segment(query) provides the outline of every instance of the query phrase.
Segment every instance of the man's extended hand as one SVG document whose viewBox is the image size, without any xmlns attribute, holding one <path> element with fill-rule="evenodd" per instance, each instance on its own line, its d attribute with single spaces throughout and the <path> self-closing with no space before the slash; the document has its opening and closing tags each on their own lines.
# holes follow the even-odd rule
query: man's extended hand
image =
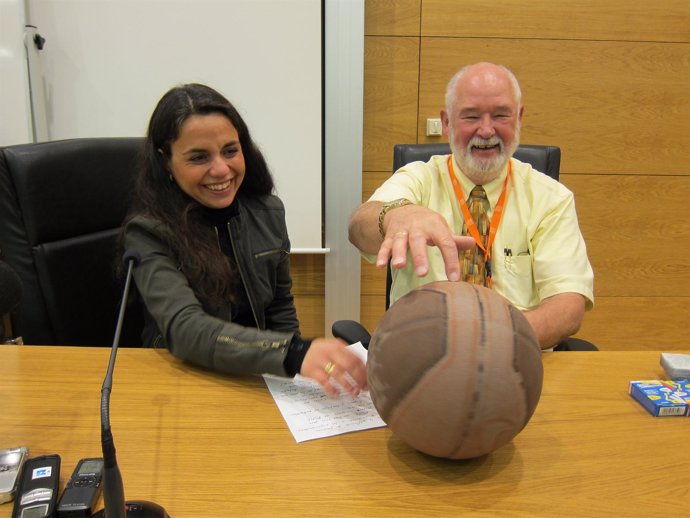
<svg viewBox="0 0 690 518">
<path fill-rule="evenodd" d="M 384 226 L 386 234 L 378 251 L 376 262 L 377 267 L 385 267 L 391 258 L 391 267 L 400 269 L 407 265 L 407 249 L 411 252 L 414 269 L 417 276 L 423 277 L 428 273 L 429 265 L 427 250 L 427 246 L 438 246 L 443 258 L 447 277 L 450 281 L 460 281 L 460 264 L 458 256 L 460 251 L 469 249 L 476 245 L 473 237 L 453 235 L 445 219 L 438 213 L 427 208 L 416 205 L 407 205 L 390 211 L 385 215 Z"/>
</svg>

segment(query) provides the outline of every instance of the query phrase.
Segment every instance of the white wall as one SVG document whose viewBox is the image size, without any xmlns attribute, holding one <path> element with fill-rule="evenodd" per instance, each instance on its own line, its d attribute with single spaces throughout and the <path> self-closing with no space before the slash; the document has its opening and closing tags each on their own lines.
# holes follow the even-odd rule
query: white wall
<svg viewBox="0 0 690 518">
<path fill-rule="evenodd" d="M 31 117 L 29 93 L 28 77 L 24 44 L 24 30 L 25 20 L 24 5 L 22 0 L 0 0 L 0 146 L 19 144 L 32 141 Z"/>
<path fill-rule="evenodd" d="M 322 244 L 322 130 L 321 1 L 315 0 L 27 0 L 27 20 L 47 39 L 41 55 L 48 140 L 103 136 L 143 136 L 150 115 L 158 99 L 173 85 L 188 82 L 205 83 L 220 91 L 238 108 L 267 159 L 276 180 L 277 192 L 286 205 L 288 229 L 294 248 L 320 248 Z"/>
</svg>

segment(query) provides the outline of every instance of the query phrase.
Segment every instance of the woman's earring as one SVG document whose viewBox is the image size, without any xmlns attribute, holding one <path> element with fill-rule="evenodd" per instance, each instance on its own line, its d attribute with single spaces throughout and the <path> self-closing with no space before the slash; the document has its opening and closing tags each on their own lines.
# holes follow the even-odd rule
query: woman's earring
<svg viewBox="0 0 690 518">
<path fill-rule="evenodd" d="M 172 175 L 173 174 L 169 174 L 169 179 L 170 183 L 174 183 L 174 179 Z"/>
</svg>

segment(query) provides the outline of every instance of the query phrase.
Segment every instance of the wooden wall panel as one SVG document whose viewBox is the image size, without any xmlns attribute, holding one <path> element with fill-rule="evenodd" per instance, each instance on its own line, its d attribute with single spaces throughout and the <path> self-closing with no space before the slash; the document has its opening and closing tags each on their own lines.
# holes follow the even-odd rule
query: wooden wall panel
<svg viewBox="0 0 690 518">
<path fill-rule="evenodd" d="M 650 2 L 646 0 L 589 0 L 567 1 L 539 0 L 423 0 L 422 5 L 422 36 L 562 39 L 637 41 L 690 42 L 690 9 L 687 0 L 665 0 L 661 2 Z"/>
<path fill-rule="evenodd" d="M 325 319 L 324 300 L 323 292 L 316 295 L 295 295 L 295 302 L 302 335 L 307 338 L 324 337 L 324 323 Z"/>
<path fill-rule="evenodd" d="M 690 297 L 690 225 L 688 205 L 690 198 L 690 176 L 565 175 L 561 181 L 576 193 L 576 205 L 581 228 L 587 244 L 589 257 L 595 272 L 595 297 Z"/>
<path fill-rule="evenodd" d="M 361 270 L 362 278 L 362 295 L 376 295 L 382 297 L 381 306 L 385 310 L 385 301 L 386 269 L 384 268 L 379 269 L 373 264 L 363 259 L 362 260 Z"/>
<path fill-rule="evenodd" d="M 655 350 L 670 351 L 687 350 L 690 331 L 690 297 L 599 297 L 593 310 L 586 313 L 583 325 L 577 336 L 584 338 L 594 343 L 602 350 Z"/>
<path fill-rule="evenodd" d="M 379 36 L 418 36 L 420 31 L 421 5 L 421 0 L 366 0 L 365 7 L 365 23 L 364 32 L 366 36 L 376 35 Z"/>
<path fill-rule="evenodd" d="M 320 254 L 290 254 L 290 262 L 291 274 L 293 282 L 293 287 L 292 291 L 293 295 L 311 295 L 323 291 L 325 284 L 325 257 Z"/>
<path fill-rule="evenodd" d="M 690 53 L 687 45 L 638 42 L 424 38 L 422 42 L 420 70 L 420 103 L 418 129 L 419 141 L 425 141 L 425 118 L 438 116 L 448 79 L 463 65 L 484 60 L 505 64 L 515 73 L 521 83 L 525 108 L 522 131 L 522 142 L 560 145 L 563 153 L 561 168 L 563 173 L 648 174 L 689 174 L 690 168 L 687 152 L 690 147 L 690 134 L 687 130 L 690 110 L 687 94 L 690 83 Z"/>
<path fill-rule="evenodd" d="M 364 102 L 363 146 L 363 170 L 391 170 L 393 144 L 407 142 L 416 139 L 418 92 L 419 52 L 419 38 L 385 37 L 365 37 Z"/>
<path fill-rule="evenodd" d="M 325 280 L 325 256 L 316 254 L 291 254 L 290 259 L 290 267 L 293 284 L 292 292 L 294 296 L 302 335 L 309 337 L 324 336 L 324 321 L 325 317 L 324 306 Z"/>
<path fill-rule="evenodd" d="M 372 333 L 385 311 L 385 303 L 386 269 L 380 269 L 364 260 L 362 260 L 361 273 L 362 271 L 361 314 L 361 323 Z"/>
<path fill-rule="evenodd" d="M 361 317 L 360 321 L 369 332 L 373 334 L 381 318 L 385 312 L 385 298 L 381 295 L 363 295 L 361 305 Z"/>
</svg>

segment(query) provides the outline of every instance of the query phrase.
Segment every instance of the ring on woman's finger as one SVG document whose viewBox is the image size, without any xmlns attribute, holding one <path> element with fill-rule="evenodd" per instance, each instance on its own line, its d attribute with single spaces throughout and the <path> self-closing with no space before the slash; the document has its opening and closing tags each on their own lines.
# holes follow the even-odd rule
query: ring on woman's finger
<svg viewBox="0 0 690 518">
<path fill-rule="evenodd" d="M 329 361 L 324 368 L 325 373 L 330 376 L 334 369 L 335 369 L 335 365 L 334 363 Z"/>
<path fill-rule="evenodd" d="M 408 235 L 408 232 L 406 231 L 399 231 L 395 233 L 394 236 L 395 237 L 401 236 L 404 237 Z"/>
</svg>

